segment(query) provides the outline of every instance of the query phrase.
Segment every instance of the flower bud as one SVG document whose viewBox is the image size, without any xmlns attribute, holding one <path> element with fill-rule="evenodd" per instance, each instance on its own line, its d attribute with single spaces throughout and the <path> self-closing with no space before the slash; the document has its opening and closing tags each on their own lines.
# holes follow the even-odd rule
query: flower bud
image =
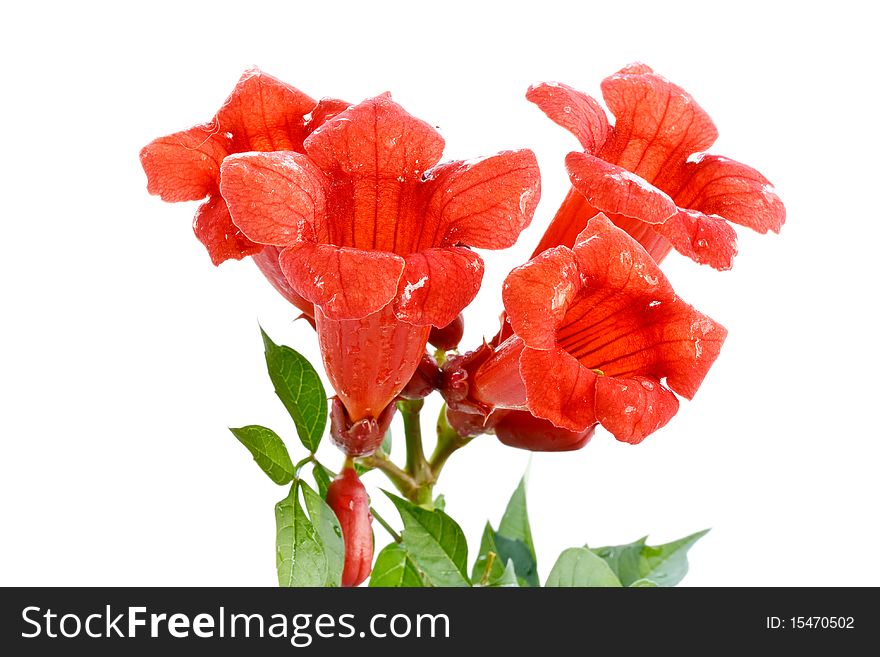
<svg viewBox="0 0 880 657">
<path fill-rule="evenodd" d="M 418 367 L 410 380 L 401 392 L 400 396 L 408 400 L 422 399 L 426 397 L 435 389 L 439 386 L 440 376 L 440 370 L 435 360 L 429 354 L 424 355 Z"/>
<path fill-rule="evenodd" d="M 445 411 L 446 415 L 446 420 L 450 427 L 461 437 L 470 437 L 491 432 L 498 413 L 492 413 L 487 416 L 483 414 L 457 410 L 447 407 Z"/>
<path fill-rule="evenodd" d="M 585 431 L 575 432 L 557 427 L 548 421 L 534 416 L 527 411 L 501 411 L 505 414 L 494 426 L 495 434 L 502 443 L 509 446 L 532 451 L 572 451 L 582 448 L 593 436 L 595 429 L 595 425 L 588 427 Z"/>
<path fill-rule="evenodd" d="M 355 587 L 366 580 L 371 571 L 373 552 L 373 538 L 371 526 L 370 501 L 366 490 L 356 473 L 353 467 L 345 467 L 328 488 L 326 501 L 336 515 L 341 527 L 345 547 L 344 564 L 341 583 L 344 587 Z"/>
<path fill-rule="evenodd" d="M 451 350 L 456 348 L 463 337 L 464 325 L 463 315 L 459 314 L 454 320 L 444 327 L 441 328 L 433 327 L 430 332 L 428 341 L 436 348 L 445 351 Z"/>
<path fill-rule="evenodd" d="M 396 410 L 396 405 L 392 402 L 380 413 L 379 418 L 368 417 L 352 422 L 342 402 L 338 397 L 333 397 L 331 404 L 330 414 L 331 424 L 330 435 L 332 442 L 348 456 L 368 456 L 374 453 L 380 446 L 384 439 Z"/>
</svg>

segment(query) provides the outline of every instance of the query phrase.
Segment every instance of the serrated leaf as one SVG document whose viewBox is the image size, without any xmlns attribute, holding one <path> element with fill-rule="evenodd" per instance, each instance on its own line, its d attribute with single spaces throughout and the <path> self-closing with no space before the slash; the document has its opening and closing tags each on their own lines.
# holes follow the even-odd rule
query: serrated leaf
<svg viewBox="0 0 880 657">
<path fill-rule="evenodd" d="M 677 585 L 684 577 L 688 571 L 687 553 L 692 546 L 710 530 L 706 529 L 673 542 L 654 547 L 645 545 L 642 555 L 640 572 L 642 578 L 646 578 L 656 582 L 658 586 L 669 587 Z"/>
<path fill-rule="evenodd" d="M 487 585 L 493 586 L 502 580 L 505 574 L 505 564 L 513 562 L 519 586 L 526 587 L 538 587 L 539 583 L 536 564 L 528 547 L 522 541 L 510 539 L 499 534 L 487 522 L 482 536 L 479 554 L 473 568 L 471 577 L 473 582 L 480 582 L 484 578 L 490 552 L 495 554 L 487 580 Z"/>
<path fill-rule="evenodd" d="M 276 504 L 275 510 L 276 520 L 276 563 L 279 585 L 283 587 L 323 586 L 327 580 L 327 561 L 315 530 L 300 502 L 298 493 L 299 481 L 295 480 L 288 497 Z"/>
<path fill-rule="evenodd" d="M 294 466 L 285 445 L 280 437 L 271 429 L 257 425 L 250 425 L 240 428 L 230 428 L 231 433 L 249 450 L 255 461 L 275 484 L 283 485 L 291 482 L 294 476 Z"/>
<path fill-rule="evenodd" d="M 659 584 L 658 584 L 652 580 L 643 578 L 636 581 L 629 585 L 629 587 L 636 588 L 642 587 L 647 588 L 659 587 Z"/>
<path fill-rule="evenodd" d="M 328 408 L 326 392 L 317 372 L 307 359 L 290 347 L 276 345 L 261 328 L 265 349 L 265 355 L 268 371 L 277 395 L 284 405 L 294 422 L 299 437 L 302 443 L 310 453 L 314 453 L 320 444 L 327 422 Z"/>
<path fill-rule="evenodd" d="M 540 586 L 537 570 L 537 566 L 533 551 L 522 541 L 509 539 L 496 531 L 494 538 L 497 554 L 502 563 L 513 562 L 520 586 L 527 587 L 536 587 Z"/>
<path fill-rule="evenodd" d="M 320 496 L 324 499 L 326 499 L 327 491 L 334 476 L 332 472 L 319 463 L 315 462 L 313 468 L 313 474 Z"/>
<path fill-rule="evenodd" d="M 624 586 L 629 586 L 638 579 L 642 578 L 641 571 L 641 557 L 647 537 L 643 537 L 629 544 L 596 548 L 592 548 L 592 551 L 605 560 Z"/>
<path fill-rule="evenodd" d="M 506 566 L 504 569 L 502 576 L 497 583 L 491 586 L 497 587 L 512 588 L 519 587 L 519 582 L 513 561 L 509 559 Z"/>
<path fill-rule="evenodd" d="M 457 523 L 444 512 L 436 509 L 429 511 L 387 492 L 386 494 L 396 507 L 403 522 L 402 542 L 409 556 L 421 572 L 427 585 L 439 587 L 466 586 L 470 585 L 466 572 L 467 564 L 467 545 L 463 532 Z"/>
<path fill-rule="evenodd" d="M 412 559 L 404 545 L 395 542 L 388 545 L 378 555 L 370 578 L 369 587 L 423 587 L 428 585 L 418 567 Z"/>
<path fill-rule="evenodd" d="M 318 540 L 323 550 L 327 566 L 324 586 L 337 587 L 341 586 L 341 580 L 344 564 L 344 543 L 341 527 L 334 512 L 320 495 L 305 483 L 301 481 L 300 486 L 303 493 L 303 499 Z"/>
<path fill-rule="evenodd" d="M 498 529 L 497 533 L 511 539 L 522 541 L 529 549 L 532 555 L 536 559 L 527 510 L 525 477 L 523 477 L 510 499 Z"/>
<path fill-rule="evenodd" d="M 587 548 L 577 547 L 563 551 L 550 573 L 545 584 L 546 587 L 621 587 L 621 582 L 603 559 Z"/>
<path fill-rule="evenodd" d="M 676 541 L 658 546 L 645 545 L 646 537 L 626 545 L 596 548 L 591 550 L 605 560 L 617 575 L 624 586 L 631 586 L 639 580 L 646 579 L 650 580 L 658 586 L 669 587 L 677 585 L 684 577 L 688 571 L 687 552 L 696 542 L 710 530 L 704 530 Z"/>
<path fill-rule="evenodd" d="M 498 549 L 495 543 L 495 538 L 496 534 L 490 523 L 487 522 L 484 529 L 477 558 L 472 569 L 471 578 L 472 582 L 479 583 L 485 580 L 486 585 L 491 585 L 496 582 L 500 581 L 504 573 L 503 561 L 498 558 Z M 490 553 L 495 555 L 492 560 L 488 575 L 486 573 Z"/>
</svg>

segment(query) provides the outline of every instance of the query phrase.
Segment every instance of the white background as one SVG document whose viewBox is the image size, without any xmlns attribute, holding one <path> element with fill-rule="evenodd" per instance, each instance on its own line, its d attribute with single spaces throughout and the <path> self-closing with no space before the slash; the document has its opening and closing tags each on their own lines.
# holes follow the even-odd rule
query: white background
<svg viewBox="0 0 880 657">
<path fill-rule="evenodd" d="M 526 259 L 568 188 L 562 159 L 577 143 L 523 98 L 529 83 L 556 79 L 598 95 L 601 78 L 638 59 L 692 92 L 721 130 L 714 151 L 756 166 L 775 183 L 789 211 L 781 237 L 740 232 L 740 254 L 732 271 L 719 273 L 672 255 L 663 266 L 680 295 L 729 328 L 730 338 L 699 393 L 667 427 L 634 448 L 601 431 L 582 452 L 534 455 L 530 469 L 530 510 L 543 578 L 565 546 L 627 542 L 645 534 L 664 542 L 709 526 L 714 529 L 693 551 L 687 585 L 879 585 L 880 577 L 865 556 L 878 543 L 877 305 L 877 40 L 867 3 L 558 3 L 533 3 L 159 3 L 19 3 L 5 9 L 0 38 L 2 224 L 0 362 L 0 583 L 26 585 L 274 585 L 274 503 L 286 494 L 264 477 L 226 427 L 259 422 L 277 429 L 302 456 L 293 428 L 266 377 L 257 325 L 318 362 L 314 335 L 248 261 L 214 268 L 189 227 L 197 204 L 166 204 L 148 195 L 137 153 L 149 140 L 211 118 L 246 66 L 254 64 L 316 97 L 331 95 L 355 101 L 389 90 L 410 112 L 442 128 L 449 160 L 520 147 L 534 148 L 543 172 L 543 198 L 533 224 L 509 252 L 484 252 L 488 270 L 479 299 L 467 313 L 467 345 L 494 334 L 504 274 Z M 496 523 L 530 456 L 483 437 L 452 458 L 438 488 L 475 547 L 487 516 Z M 366 477 L 378 506 L 392 516 L 377 487 L 386 483 L 378 473 Z M 334 468 L 341 457 L 328 443 L 319 454 Z"/>
</svg>

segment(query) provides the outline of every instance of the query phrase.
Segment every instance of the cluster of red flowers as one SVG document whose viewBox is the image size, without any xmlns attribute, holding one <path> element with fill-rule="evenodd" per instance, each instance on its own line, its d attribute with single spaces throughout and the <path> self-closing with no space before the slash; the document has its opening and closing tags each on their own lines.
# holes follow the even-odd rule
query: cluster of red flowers
<svg viewBox="0 0 880 657">
<path fill-rule="evenodd" d="M 493 432 L 506 444 L 533 450 L 569 450 L 584 446 L 600 423 L 620 441 L 637 443 L 667 423 L 679 408 L 677 395 L 692 398 L 719 353 L 726 329 L 679 299 L 658 266 L 671 249 L 721 270 L 731 267 L 737 236 L 728 221 L 763 232 L 780 230 L 786 212 L 767 180 L 755 170 L 727 158 L 704 153 L 718 135 L 712 121 L 687 92 L 640 64 L 628 66 L 602 82 L 603 99 L 616 120 L 612 127 L 598 101 L 566 85 L 551 82 L 533 86 L 526 95 L 553 121 L 575 134 L 584 150 L 565 157 L 572 187 L 529 262 L 511 272 L 503 286 L 504 321 L 496 337 L 475 350 L 448 358 L 441 368 L 425 350 L 429 341 L 448 351 L 461 339 L 461 311 L 473 300 L 481 284 L 484 262 L 471 248 L 502 249 L 511 246 L 531 221 L 540 197 L 540 173 L 532 151 L 516 150 L 471 160 L 440 163 L 445 142 L 434 128 L 409 114 L 386 93 L 354 105 L 336 99 L 317 100 L 255 69 L 247 71 L 212 121 L 150 142 L 140 153 L 150 192 L 167 201 L 205 200 L 196 213 L 194 230 L 215 263 L 251 256 L 273 286 L 315 325 L 328 378 L 333 386 L 332 438 L 350 456 L 368 455 L 378 448 L 400 396 L 421 397 L 436 389 L 445 397 L 450 424 L 464 435 Z"/>
</svg>

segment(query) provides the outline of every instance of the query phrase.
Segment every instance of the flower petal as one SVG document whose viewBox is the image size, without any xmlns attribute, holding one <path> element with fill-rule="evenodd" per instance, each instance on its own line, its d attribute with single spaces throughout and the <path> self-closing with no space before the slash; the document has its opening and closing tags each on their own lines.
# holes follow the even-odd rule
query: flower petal
<svg viewBox="0 0 880 657">
<path fill-rule="evenodd" d="M 310 135 L 305 145 L 306 152 L 323 170 L 340 172 L 356 178 L 395 178 L 402 176 L 416 179 L 442 156 L 444 141 L 437 131 L 427 123 L 412 116 L 386 94 L 369 99 L 338 114 L 321 126 Z"/>
<path fill-rule="evenodd" d="M 427 173 L 425 194 L 429 195 L 425 220 L 426 228 L 420 229 L 419 247 L 463 244 L 479 248 L 498 249 L 511 247 L 531 221 L 540 197 L 540 174 L 534 153 L 529 150 L 503 151 L 493 156 L 464 161 L 456 161 L 436 167 Z"/>
<path fill-rule="evenodd" d="M 294 290 L 303 297 L 321 308 L 327 318 L 335 320 L 360 319 L 385 307 L 394 299 L 405 264 L 404 259 L 392 253 L 376 251 L 367 251 L 328 244 L 317 244 L 303 241 L 282 251 L 280 257 L 281 268 Z"/>
<path fill-rule="evenodd" d="M 277 151 L 269 153 L 244 153 L 226 157 L 221 167 L 221 191 L 230 209 L 234 222 L 251 241 L 285 247 L 298 240 L 308 224 L 314 225 L 316 216 L 323 216 L 324 208 L 323 177 L 306 156 L 289 151 Z"/>
<path fill-rule="evenodd" d="M 601 151 L 600 156 L 639 175 L 657 186 L 665 189 L 664 178 L 670 171 L 676 172 L 691 154 L 709 148 L 717 138 L 717 131 L 711 119 L 686 91 L 655 73 L 645 65 L 635 65 L 624 69 L 604 80 L 601 86 L 606 104 L 616 118 L 614 129 Z"/>
<path fill-rule="evenodd" d="M 661 381 L 665 376 L 670 389 L 689 398 L 693 396 L 718 354 L 726 335 L 725 329 L 681 300 L 676 294 L 657 265 L 640 245 L 606 218 L 600 216 L 591 220 L 573 249 L 585 285 L 577 301 L 571 305 L 556 334 L 557 343 L 585 367 L 616 377 L 648 376 Z"/>
<path fill-rule="evenodd" d="M 771 230 L 778 233 L 785 221 L 785 208 L 770 182 L 753 168 L 730 159 L 719 156 L 701 154 L 687 162 L 682 173 L 683 183 L 674 196 L 680 206 L 694 209 L 706 214 L 719 216 L 762 233 L 766 233 Z"/>
<path fill-rule="evenodd" d="M 395 303 L 395 311 L 399 320 L 412 324 L 444 327 L 453 321 L 465 306 L 471 302 L 479 290 L 484 270 L 483 260 L 477 254 L 464 247 L 430 248 L 405 257 L 406 264 L 398 287 L 399 295 Z"/>
<path fill-rule="evenodd" d="M 140 160 L 148 179 L 148 191 L 168 202 L 200 200 L 216 190 L 221 162 L 228 152 L 228 139 L 217 135 L 218 131 L 212 124 L 203 124 L 187 130 L 156 139 L 142 149 L 140 153 Z"/>
<path fill-rule="evenodd" d="M 319 127 L 329 120 L 351 107 L 351 103 L 339 99 L 331 98 L 322 98 L 307 116 L 306 125 L 306 130 L 309 135 Z"/>
<path fill-rule="evenodd" d="M 207 249 L 214 265 L 218 265 L 229 259 L 239 260 L 247 256 L 259 253 L 263 246 L 249 240 L 232 221 L 225 200 L 218 194 L 214 194 L 198 208 L 194 219 L 193 228 L 196 236 Z"/>
<path fill-rule="evenodd" d="M 648 377 L 638 376 L 630 378 L 599 377 L 596 387 L 596 414 L 601 424 L 620 441 L 635 444 L 639 443 L 648 435 L 667 424 L 677 411 L 680 404 L 674 394 L 663 386 L 659 382 Z"/>
<path fill-rule="evenodd" d="M 609 134 L 610 128 L 605 112 L 595 99 L 562 83 L 540 83 L 529 88 L 526 98 L 537 105 L 550 119 L 573 134 L 579 141 L 587 154 L 594 154 L 601 148 Z"/>
<path fill-rule="evenodd" d="M 232 144 L 230 152 L 292 150 L 302 151 L 302 143 L 306 136 L 305 117 L 316 105 L 316 101 L 297 89 L 254 67 L 245 71 L 233 91 L 218 113 L 215 120 L 218 132 L 229 136 Z"/>
<path fill-rule="evenodd" d="M 556 346 L 555 332 L 558 325 L 563 319 L 570 304 L 576 297 L 582 287 L 577 264 L 572 251 L 564 247 L 555 247 L 540 254 L 524 265 L 513 269 L 503 284 L 503 298 L 505 310 L 512 328 L 527 346 L 538 349 L 548 349 Z"/>
<path fill-rule="evenodd" d="M 400 236 L 399 223 L 413 213 L 414 192 L 421 179 L 422 173 L 441 158 L 444 141 L 433 127 L 409 114 L 385 95 L 367 100 L 340 113 L 313 132 L 305 142 L 305 151 L 333 182 L 328 198 L 331 241 L 340 245 L 404 253 L 410 252 L 408 235 Z M 399 239 L 408 243 L 398 245 Z"/>
<path fill-rule="evenodd" d="M 562 349 L 539 350 L 525 347 L 520 358 L 520 372 L 525 385 L 529 411 L 538 417 L 548 420 L 558 427 L 577 432 L 585 431 L 597 421 L 595 403 L 597 375 Z"/>
<path fill-rule="evenodd" d="M 646 223 L 661 224 L 676 213 L 676 206 L 672 199 L 664 192 L 626 169 L 591 155 L 573 152 L 566 157 L 566 164 L 572 184 L 587 200 L 593 207 L 607 214 L 615 214 L 638 219 Z"/>
<path fill-rule="evenodd" d="M 261 251 L 253 256 L 253 260 L 261 272 L 275 289 L 286 299 L 310 318 L 314 318 L 314 309 L 312 304 L 296 293 L 283 273 L 279 263 L 280 250 L 274 246 L 267 245 L 262 247 Z"/>
<path fill-rule="evenodd" d="M 737 236 L 735 230 L 721 217 L 708 215 L 694 210 L 680 209 L 678 213 L 662 225 L 652 227 L 655 231 L 667 240 L 677 251 L 701 264 L 707 264 L 718 270 L 727 270 L 731 268 L 737 251 Z"/>
</svg>

